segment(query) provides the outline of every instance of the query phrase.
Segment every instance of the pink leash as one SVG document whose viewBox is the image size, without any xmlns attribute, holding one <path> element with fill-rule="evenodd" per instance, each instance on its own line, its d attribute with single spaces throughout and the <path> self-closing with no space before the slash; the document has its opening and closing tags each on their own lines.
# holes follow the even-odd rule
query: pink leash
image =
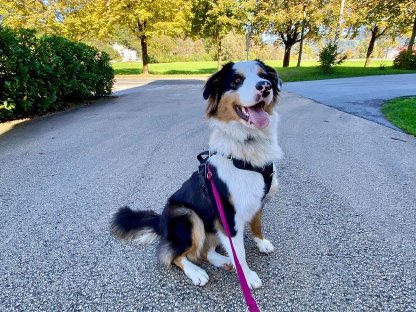
<svg viewBox="0 0 416 312">
<path fill-rule="evenodd" d="M 207 164 L 207 179 L 210 181 L 212 190 L 222 223 L 230 243 L 237 272 L 241 288 L 247 305 L 250 312 L 261 312 L 251 292 L 249 287 L 245 276 L 236 254 L 234 246 L 232 241 L 228 223 L 227 223 L 223 207 L 219 194 L 213 179 L 209 164 Z"/>
</svg>

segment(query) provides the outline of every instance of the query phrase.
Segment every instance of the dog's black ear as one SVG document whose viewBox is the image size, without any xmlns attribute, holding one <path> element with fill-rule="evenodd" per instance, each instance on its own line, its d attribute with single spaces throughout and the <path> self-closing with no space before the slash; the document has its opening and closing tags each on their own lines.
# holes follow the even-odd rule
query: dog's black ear
<svg viewBox="0 0 416 312">
<path fill-rule="evenodd" d="M 221 83 L 224 82 L 228 72 L 230 71 L 234 63 L 232 62 L 228 62 L 217 72 L 210 77 L 207 81 L 204 87 L 204 89 L 203 96 L 205 100 L 209 99 L 211 97 L 217 98 L 219 92 L 221 92 Z"/>
<path fill-rule="evenodd" d="M 204 87 L 203 96 L 205 100 L 208 100 L 207 115 L 210 116 L 215 114 L 219 102 L 222 96 L 225 91 L 225 81 L 230 71 L 232 70 L 233 62 L 229 62 L 223 66 L 221 70 L 212 75 L 207 81 Z"/>
<path fill-rule="evenodd" d="M 276 91 L 281 92 L 282 90 L 283 84 L 281 79 L 275 69 L 265 64 L 261 61 L 260 60 L 256 60 L 266 71 L 267 73 L 270 77 L 272 81 L 271 82 L 273 86 L 273 90 Z"/>
</svg>

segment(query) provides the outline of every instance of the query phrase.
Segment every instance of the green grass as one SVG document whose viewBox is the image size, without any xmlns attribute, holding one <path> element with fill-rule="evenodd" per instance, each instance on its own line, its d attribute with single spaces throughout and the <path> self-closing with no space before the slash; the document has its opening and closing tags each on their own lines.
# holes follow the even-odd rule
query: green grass
<svg viewBox="0 0 416 312">
<path fill-rule="evenodd" d="M 408 97 L 406 98 L 398 98 L 388 101 L 383 105 L 382 110 L 388 120 L 398 127 L 403 130 L 407 133 L 416 136 L 416 97 Z"/>
<path fill-rule="evenodd" d="M 300 68 L 295 67 L 296 61 L 291 62 L 291 66 L 287 68 L 282 68 L 282 60 L 276 61 L 266 61 L 267 64 L 277 69 L 284 82 L 313 80 L 324 79 L 353 77 L 375 75 L 411 73 L 416 73 L 416 70 L 401 70 L 392 68 L 392 61 L 373 60 L 370 67 L 364 69 L 364 60 L 348 60 L 341 65 L 337 66 L 332 74 L 323 74 L 318 67 L 319 63 L 316 61 L 303 61 Z M 181 62 L 167 63 L 149 64 L 149 70 L 151 75 L 156 75 L 167 76 L 171 75 L 178 76 L 208 76 L 216 71 L 217 62 Z M 115 70 L 116 75 L 140 75 L 142 71 L 142 66 L 140 62 L 119 62 L 111 64 Z M 379 68 L 384 65 L 384 69 Z"/>
</svg>

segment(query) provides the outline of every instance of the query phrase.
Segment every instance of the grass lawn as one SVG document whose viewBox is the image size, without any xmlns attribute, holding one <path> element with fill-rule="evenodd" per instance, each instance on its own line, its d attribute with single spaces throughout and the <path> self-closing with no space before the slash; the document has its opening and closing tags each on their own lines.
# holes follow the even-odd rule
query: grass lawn
<svg viewBox="0 0 416 312">
<path fill-rule="evenodd" d="M 407 97 L 405 98 L 397 98 L 386 102 L 382 107 L 382 111 L 388 120 L 398 127 L 405 131 L 405 132 L 416 136 L 416 97 Z"/>
<path fill-rule="evenodd" d="M 400 70 L 392 68 L 392 61 L 373 60 L 370 68 L 364 68 L 364 60 L 348 60 L 341 65 L 336 67 L 333 74 L 323 74 L 318 67 L 319 63 L 316 61 L 303 61 L 300 68 L 296 68 L 296 61 L 291 62 L 291 66 L 287 68 L 282 68 L 282 60 L 276 61 L 266 61 L 267 64 L 277 69 L 284 82 L 313 80 L 362 76 L 390 74 L 412 73 L 416 73 L 414 70 Z M 217 62 L 181 62 L 167 63 L 149 64 L 150 76 L 158 75 L 163 76 L 167 76 L 171 75 L 178 76 L 197 76 L 206 77 L 216 71 Z M 111 64 L 115 70 L 115 75 L 141 75 L 142 66 L 140 62 L 116 62 Z M 386 67 L 383 69 L 379 68 L 382 64 Z"/>
</svg>

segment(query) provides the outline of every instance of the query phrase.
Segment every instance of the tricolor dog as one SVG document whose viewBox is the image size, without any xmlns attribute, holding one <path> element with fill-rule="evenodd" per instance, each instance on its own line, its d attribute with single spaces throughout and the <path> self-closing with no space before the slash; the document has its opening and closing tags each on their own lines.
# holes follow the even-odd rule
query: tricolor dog
<svg viewBox="0 0 416 312">
<path fill-rule="evenodd" d="M 270 241 L 264 238 L 262 231 L 262 213 L 265 205 L 277 191 L 277 181 L 275 171 L 275 163 L 282 155 L 277 138 L 277 115 L 273 109 L 277 102 L 282 83 L 274 69 L 257 60 L 232 63 L 227 63 L 223 68 L 208 79 L 204 87 L 203 96 L 207 100 L 206 116 L 211 132 L 209 142 L 209 154 L 205 160 L 200 156 L 202 164 L 199 168 L 167 201 L 162 214 L 151 211 L 132 210 L 128 207 L 123 207 L 114 215 L 111 226 L 113 234 L 122 239 L 134 240 L 140 243 L 151 243 L 159 240 L 157 248 L 157 256 L 160 263 L 167 266 L 176 265 L 190 278 L 195 285 L 204 286 L 209 278 L 205 270 L 197 265 L 198 260 L 206 260 L 217 267 L 229 268 L 234 263 L 229 242 L 222 225 L 212 193 L 211 185 L 206 182 L 204 167 L 209 162 L 215 184 L 219 192 L 235 249 L 250 288 L 258 288 L 263 284 L 257 273 L 251 270 L 247 264 L 244 245 L 244 227 L 249 224 L 255 241 L 260 252 L 269 253 L 275 249 Z M 215 250 L 221 243 L 228 256 L 222 255 Z"/>
</svg>

